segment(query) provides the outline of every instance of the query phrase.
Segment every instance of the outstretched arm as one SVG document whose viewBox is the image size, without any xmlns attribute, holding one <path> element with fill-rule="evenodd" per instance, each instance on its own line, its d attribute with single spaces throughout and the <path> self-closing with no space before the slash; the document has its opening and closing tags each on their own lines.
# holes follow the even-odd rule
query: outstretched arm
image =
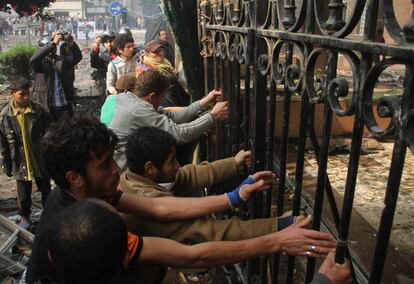
<svg viewBox="0 0 414 284">
<path fill-rule="evenodd" d="M 117 205 L 117 210 L 121 212 L 133 215 L 142 216 L 160 220 L 181 220 L 192 219 L 229 209 L 240 204 L 235 203 L 248 200 L 253 192 L 263 190 L 268 188 L 270 184 L 274 183 L 275 178 L 271 171 L 264 171 L 253 174 L 255 182 L 251 184 L 247 184 L 234 190 L 231 194 L 231 198 L 223 194 L 221 195 L 198 198 L 163 197 L 157 198 L 149 198 L 143 197 L 133 194 L 123 193 Z"/>
<path fill-rule="evenodd" d="M 249 259 L 253 258 L 273 252 L 277 250 L 277 245 L 270 236 L 265 236 L 258 238 L 243 241 L 227 242 L 210 242 L 189 246 L 179 243 L 169 239 L 149 237 L 145 237 L 143 243 L 143 248 L 139 260 L 141 262 L 146 262 L 176 267 L 212 267 L 240 262 Z"/>
<path fill-rule="evenodd" d="M 142 197 L 135 194 L 123 193 L 117 206 L 117 210 L 124 213 L 151 218 L 158 220 L 184 220 L 196 218 L 217 212 L 227 210 L 230 208 L 227 198 L 223 195 L 198 198 L 163 197 L 159 198 L 152 198 Z"/>
<path fill-rule="evenodd" d="M 302 228 L 309 223 L 312 218 L 308 218 L 289 227 L 282 231 L 259 237 L 247 240 L 231 242 L 209 242 L 190 246 L 184 245 L 168 239 L 156 238 L 144 238 L 143 247 L 140 257 L 140 262 L 147 262 L 176 267 L 211 267 L 239 262 L 260 256 L 282 251 L 286 251 L 289 255 L 304 256 L 321 257 L 325 256 L 336 243 L 332 241 L 332 235 Z M 309 244 L 318 248 L 309 254 Z"/>
</svg>

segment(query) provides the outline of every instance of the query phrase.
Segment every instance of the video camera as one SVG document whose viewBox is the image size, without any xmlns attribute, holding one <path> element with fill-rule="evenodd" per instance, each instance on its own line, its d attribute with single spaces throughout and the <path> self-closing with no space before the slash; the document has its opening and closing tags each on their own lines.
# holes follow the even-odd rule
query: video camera
<svg viewBox="0 0 414 284">
<path fill-rule="evenodd" d="M 58 35 L 62 35 L 62 39 L 59 44 L 57 48 L 57 55 L 64 56 L 70 53 L 70 49 L 67 41 L 68 41 L 69 38 L 72 37 L 71 33 L 62 30 L 57 32 Z"/>
</svg>

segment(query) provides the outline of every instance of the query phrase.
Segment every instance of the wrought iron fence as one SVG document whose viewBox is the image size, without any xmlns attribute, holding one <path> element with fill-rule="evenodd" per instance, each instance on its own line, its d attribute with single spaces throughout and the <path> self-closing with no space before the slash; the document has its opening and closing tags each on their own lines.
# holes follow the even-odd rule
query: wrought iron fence
<svg viewBox="0 0 414 284">
<path fill-rule="evenodd" d="M 220 88 L 231 105 L 229 121 L 206 139 L 205 154 L 210 160 L 233 154 L 242 148 L 254 150 L 253 170 L 274 169 L 278 176 L 278 188 L 256 196 L 250 209 L 252 218 L 270 216 L 272 198 L 277 200 L 277 214 L 281 215 L 286 208 L 286 188 L 291 188 L 294 193 L 291 206 L 296 215 L 306 204 L 314 217 L 312 225 L 313 229 L 328 229 L 336 235 L 338 242 L 336 261 L 342 264 L 345 257 L 350 258 L 355 283 L 376 283 L 393 281 L 392 268 L 385 275 L 386 258 L 407 147 L 414 151 L 414 16 L 402 27 L 398 22 L 392 0 L 360 0 L 356 1 L 326 0 L 281 1 L 269 0 L 200 1 L 199 21 L 204 60 L 205 89 Z M 364 257 L 349 247 L 349 235 L 364 127 L 368 128 L 372 135 L 378 138 L 392 137 L 394 145 L 384 201 L 384 207 L 375 239 L 370 240 L 375 248 Z M 343 198 L 336 198 L 327 173 L 328 153 L 333 116 L 353 116 L 352 139 Z M 270 265 L 272 283 L 292 283 L 295 269 L 295 257 L 289 257 L 282 281 L 279 267 L 286 257 L 277 255 L 269 259 L 256 260 L 249 263 L 247 283 L 268 283 L 267 269 Z M 373 93 L 379 77 L 384 70 L 397 64 L 404 67 L 403 96 L 385 98 L 373 109 Z M 318 168 L 315 193 L 310 199 L 304 191 L 305 144 L 308 138 L 317 156 Z M 299 132 L 293 157 L 295 171 L 293 179 L 287 178 L 287 167 L 291 161 L 289 145 L 289 120 L 298 113 L 290 113 L 292 96 L 300 97 L 300 117 Z M 296 261 L 296 266 L 303 267 L 305 283 L 310 282 L 315 272 L 315 259 L 309 258 L 305 261 Z M 378 24 L 382 19 L 395 44 L 375 43 Z M 315 110 L 317 105 L 323 105 L 323 120 L 316 122 L 323 125 L 320 141 L 315 133 Z M 352 79 L 348 80 L 338 74 L 338 59 L 346 61 L 351 71 Z M 275 114 L 277 104 L 282 104 L 282 132 L 275 133 Z M 391 117 L 389 127 L 381 128 L 376 121 L 375 110 L 380 117 Z M 322 220 L 329 213 L 332 220 L 332 225 Z M 369 264 L 363 262 L 369 258 Z"/>
</svg>

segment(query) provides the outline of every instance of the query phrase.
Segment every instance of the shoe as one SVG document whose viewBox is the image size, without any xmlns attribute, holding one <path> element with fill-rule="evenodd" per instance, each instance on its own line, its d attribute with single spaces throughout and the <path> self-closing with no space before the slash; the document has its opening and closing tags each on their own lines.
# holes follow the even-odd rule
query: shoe
<svg viewBox="0 0 414 284">
<path fill-rule="evenodd" d="M 31 224 L 30 220 L 26 217 L 24 217 L 22 216 L 20 221 L 18 225 L 22 228 L 27 230 L 30 226 Z"/>
</svg>

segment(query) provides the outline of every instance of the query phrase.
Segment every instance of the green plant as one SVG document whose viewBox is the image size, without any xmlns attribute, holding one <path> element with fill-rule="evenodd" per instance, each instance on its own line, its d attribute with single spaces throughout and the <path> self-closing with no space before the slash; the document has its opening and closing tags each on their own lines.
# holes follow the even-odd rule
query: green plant
<svg viewBox="0 0 414 284">
<path fill-rule="evenodd" d="M 15 46 L 0 54 L 0 83 L 4 83 L 4 81 L 13 76 L 17 76 L 18 75 L 28 77 L 30 76 L 30 71 L 29 62 L 30 58 L 34 53 L 36 51 L 36 47 L 30 44 L 24 43 L 22 44 L 16 44 Z"/>
</svg>

